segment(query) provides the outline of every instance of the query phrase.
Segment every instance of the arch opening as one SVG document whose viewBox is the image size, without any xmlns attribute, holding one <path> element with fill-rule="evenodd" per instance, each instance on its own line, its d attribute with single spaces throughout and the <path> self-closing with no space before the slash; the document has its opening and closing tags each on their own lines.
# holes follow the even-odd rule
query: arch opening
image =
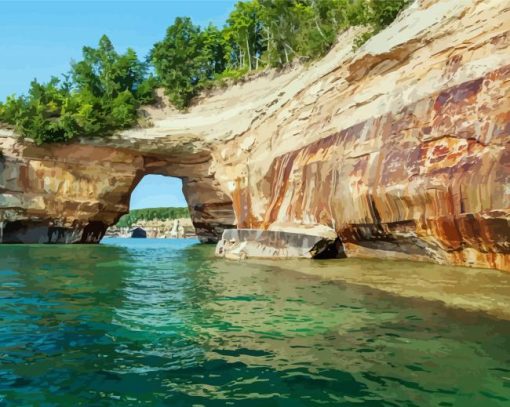
<svg viewBox="0 0 510 407">
<path fill-rule="evenodd" d="M 183 193 L 183 186 L 182 179 L 175 177 L 157 174 L 146 174 L 136 181 L 129 197 L 129 212 L 121 216 L 113 226 L 109 227 L 106 233 L 106 237 L 149 238 L 190 238 L 197 236 L 192 222 L 189 208 Z"/>
</svg>

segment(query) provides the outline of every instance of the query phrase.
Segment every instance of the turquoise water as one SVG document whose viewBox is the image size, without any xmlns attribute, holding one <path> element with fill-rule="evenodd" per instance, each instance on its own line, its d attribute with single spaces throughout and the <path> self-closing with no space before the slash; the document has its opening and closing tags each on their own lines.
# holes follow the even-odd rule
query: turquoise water
<svg viewBox="0 0 510 407">
<path fill-rule="evenodd" d="M 138 406 L 464 406 L 510 406 L 510 322 L 494 319 L 483 314 L 450 310 L 436 303 L 399 298 L 368 289 L 318 280 L 271 266 L 227 261 L 212 258 L 213 248 L 187 240 L 135 240 L 107 239 L 99 246 L 0 246 L 0 406 L 17 406 Z"/>
</svg>

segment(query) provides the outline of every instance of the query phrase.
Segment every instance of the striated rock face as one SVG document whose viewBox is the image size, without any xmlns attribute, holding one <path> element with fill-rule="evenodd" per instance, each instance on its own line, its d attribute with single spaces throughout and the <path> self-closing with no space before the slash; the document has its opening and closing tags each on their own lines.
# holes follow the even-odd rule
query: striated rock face
<svg viewBox="0 0 510 407">
<path fill-rule="evenodd" d="M 19 142 L 4 131 L 4 137 L 0 139 L 3 157 L 0 162 L 0 238 L 3 243 L 96 243 L 103 237 L 107 227 L 115 223 L 121 215 L 128 212 L 130 193 L 145 174 L 159 174 L 180 177 L 183 181 L 183 187 L 199 237 L 204 242 L 216 242 L 224 229 L 233 226 L 234 218 L 230 198 L 217 189 L 211 177 L 207 175 L 207 169 L 210 164 L 210 154 L 202 151 L 184 152 L 157 157 L 118 147 L 87 145 L 83 144 L 35 146 L 28 142 Z"/>
<path fill-rule="evenodd" d="M 18 239 L 31 233 L 69 241 L 98 241 L 103 229 L 126 211 L 130 192 L 145 173 L 156 173 L 182 177 L 197 233 L 204 240 L 217 240 L 225 228 L 254 229 L 268 232 L 227 232 L 221 243 L 221 254 L 229 257 L 294 255 L 308 257 L 316 255 L 314 242 L 327 245 L 327 252 L 341 240 L 342 246 L 337 252 L 348 256 L 402 258 L 510 270 L 510 7 L 502 0 L 418 0 L 390 26 L 354 53 L 351 45 L 356 30 L 343 33 L 337 46 L 322 60 L 309 67 L 297 67 L 283 73 L 268 72 L 248 82 L 208 96 L 183 115 L 163 105 L 146 111 L 155 125 L 151 128 L 132 130 L 106 140 L 84 140 L 75 145 L 37 148 L 27 143 L 17 145 L 7 132 L 0 146 L 5 156 L 0 179 L 0 205 L 4 210 L 4 238 Z"/>
<path fill-rule="evenodd" d="M 347 256 L 386 258 L 403 258 L 510 270 L 510 8 L 501 1 L 418 2 L 387 30 L 376 37 L 355 55 L 336 50 L 322 62 L 329 67 L 275 111 L 258 117 L 247 132 L 220 152 L 231 165 L 221 167 L 222 175 L 230 184 L 239 227 L 316 233 L 319 227 L 329 227 L 341 238 Z"/>
</svg>

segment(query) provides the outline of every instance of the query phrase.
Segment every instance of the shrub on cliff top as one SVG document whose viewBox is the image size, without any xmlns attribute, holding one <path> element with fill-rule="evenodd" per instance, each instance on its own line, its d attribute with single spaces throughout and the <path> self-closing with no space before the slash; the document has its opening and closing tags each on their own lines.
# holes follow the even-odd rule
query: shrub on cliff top
<svg viewBox="0 0 510 407">
<path fill-rule="evenodd" d="M 168 29 L 164 39 L 155 44 L 149 56 L 158 77 L 149 76 L 149 65 L 138 60 L 135 52 L 129 48 L 124 54 L 117 53 L 107 36 L 102 37 L 97 48 L 83 47 L 83 60 L 73 63 L 70 72 L 61 79 L 53 78 L 45 85 L 33 80 L 27 96 L 9 96 L 4 104 L 0 103 L 0 121 L 13 125 L 22 136 L 30 137 L 37 143 L 64 142 L 78 136 L 106 136 L 117 130 L 130 127 L 136 123 L 138 106 L 153 102 L 155 86 L 162 83 L 171 101 L 178 109 L 185 109 L 199 91 L 264 67 L 281 67 L 296 59 L 309 60 L 325 54 L 335 41 L 339 32 L 353 25 L 363 25 L 370 28 L 354 42 L 357 47 L 393 21 L 399 12 L 411 0 L 251 0 L 238 2 L 229 16 L 226 25 L 220 29 L 210 24 L 205 29 L 193 24 L 190 18 L 179 17 Z"/>
<path fill-rule="evenodd" d="M 39 144 L 47 142 L 64 142 L 78 136 L 91 136 L 108 135 L 116 130 L 133 126 L 137 118 L 137 109 L 141 103 L 152 102 L 154 88 L 156 84 L 155 79 L 147 76 L 148 64 L 139 61 L 134 51 L 130 48 L 123 54 L 117 53 L 108 37 L 103 36 L 100 40 L 97 48 L 83 47 L 83 59 L 72 64 L 70 72 L 61 79 L 54 77 L 45 85 L 33 80 L 27 95 L 18 97 L 12 96 L 7 98 L 6 102 L 0 105 L 0 121 L 14 125 L 21 135 L 32 139 Z"/>
</svg>

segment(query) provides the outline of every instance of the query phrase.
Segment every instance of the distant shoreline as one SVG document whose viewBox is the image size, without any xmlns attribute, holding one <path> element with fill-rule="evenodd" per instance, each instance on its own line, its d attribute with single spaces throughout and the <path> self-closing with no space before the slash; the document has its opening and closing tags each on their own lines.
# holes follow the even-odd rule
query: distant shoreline
<svg viewBox="0 0 510 407">
<path fill-rule="evenodd" d="M 135 238 L 128 236 L 127 236 L 126 236 L 105 235 L 102 239 L 117 239 L 148 240 L 168 240 L 173 239 L 177 240 L 188 239 L 198 239 L 198 235 L 190 235 L 182 237 L 155 237 L 139 238 Z"/>
<path fill-rule="evenodd" d="M 123 216 L 116 225 L 109 227 L 106 232 L 105 237 L 134 238 L 181 238 L 196 237 L 196 232 L 187 208 L 149 208 L 140 210 L 134 210 Z M 136 236 L 132 236 L 135 231 Z"/>
</svg>

